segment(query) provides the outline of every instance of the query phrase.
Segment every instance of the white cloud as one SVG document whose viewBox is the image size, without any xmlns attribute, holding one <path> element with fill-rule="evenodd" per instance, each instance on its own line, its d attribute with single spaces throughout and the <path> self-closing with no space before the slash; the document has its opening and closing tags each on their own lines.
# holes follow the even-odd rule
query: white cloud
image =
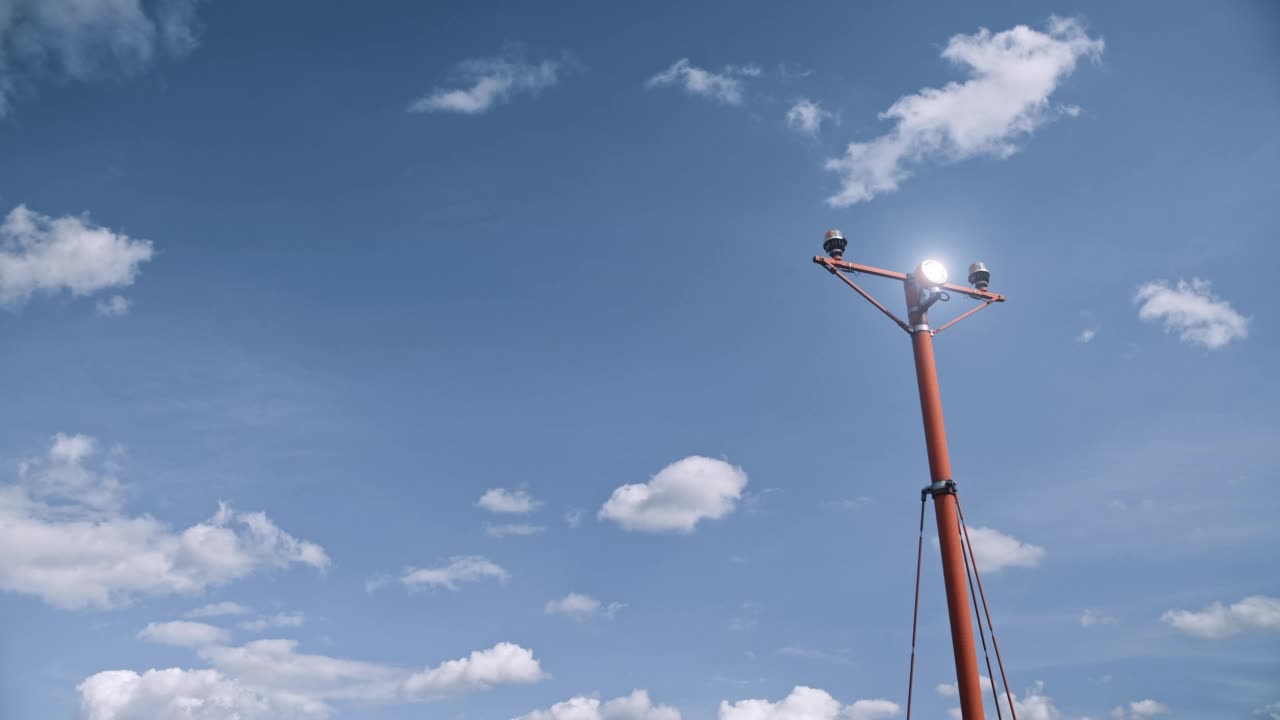
<svg viewBox="0 0 1280 720">
<path fill-rule="evenodd" d="M 303 613 L 297 612 L 290 612 L 261 617 L 255 620 L 242 622 L 237 625 L 241 628 L 253 632 L 260 632 L 269 628 L 288 627 L 298 627 L 302 625 L 305 619 Z"/>
<path fill-rule="evenodd" d="M 1162 615 L 1161 619 L 1184 633 L 1206 639 L 1221 639 L 1249 631 L 1280 631 L 1280 598 L 1256 595 L 1247 597 L 1229 606 L 1216 601 L 1201 611 L 1169 610 Z"/>
<path fill-rule="evenodd" d="M 105 299 L 99 299 L 95 304 L 95 310 L 98 315 L 105 317 L 121 317 L 129 313 L 132 303 L 128 299 L 120 295 L 113 295 Z"/>
<path fill-rule="evenodd" d="M 897 703 L 882 699 L 868 699 L 856 701 L 846 708 L 845 713 L 846 720 L 880 720 L 895 717 L 900 713 L 900 707 Z"/>
<path fill-rule="evenodd" d="M 248 614 L 252 612 L 251 609 L 235 602 L 224 601 L 215 603 L 207 604 L 186 613 L 184 617 L 191 618 L 201 618 Z"/>
<path fill-rule="evenodd" d="M 546 527 L 527 523 L 512 523 L 510 524 L 491 525 L 485 524 L 485 531 L 486 535 L 496 538 L 502 538 L 512 536 L 524 537 L 539 534 L 545 532 Z"/>
<path fill-rule="evenodd" d="M 725 67 L 722 72 L 718 73 L 694 66 L 687 58 L 681 58 L 675 62 L 666 70 L 650 78 L 645 84 L 648 88 L 679 85 L 688 93 L 714 99 L 724 104 L 737 105 L 742 104 L 744 85 L 742 78 L 757 77 L 761 74 L 761 70 L 757 65 L 736 66 L 730 65 Z"/>
<path fill-rule="evenodd" d="M 412 674 L 404 683 L 404 691 L 411 699 L 428 699 L 472 692 L 506 684 L 532 684 L 548 677 L 530 651 L 512 643 L 500 643 L 489 649 L 472 652 L 469 657 L 445 662 L 435 668 Z"/>
<path fill-rule="evenodd" d="M 8 214 L 0 225 L 0 305 L 18 306 L 37 293 L 54 294 L 65 290 L 75 296 L 85 296 L 105 289 L 130 286 L 139 272 L 139 266 L 153 257 L 154 251 L 150 241 L 136 239 L 90 223 L 85 218 L 70 216 L 52 218 L 32 211 L 20 204 Z"/>
<path fill-rule="evenodd" d="M 450 558 L 449 564 L 435 568 L 409 568 L 400 578 L 400 582 L 411 589 L 422 587 L 442 587 L 452 590 L 458 590 L 458 584 L 466 582 L 474 582 L 490 578 L 504 581 L 509 578 L 509 573 L 498 565 L 481 556 L 461 556 Z"/>
<path fill-rule="evenodd" d="M 547 60 L 532 65 L 517 53 L 513 52 L 502 56 L 467 60 L 459 63 L 456 74 L 465 88 L 445 89 L 438 88 L 410 104 L 409 111 L 422 113 L 449 112 L 467 115 L 479 115 L 521 93 L 534 95 L 558 82 L 560 73 L 564 70 L 564 63 Z"/>
<path fill-rule="evenodd" d="M 1256 708 L 1253 713 L 1256 716 L 1264 718 L 1267 720 L 1280 720 L 1280 702 L 1276 702 L 1262 707 Z"/>
<path fill-rule="evenodd" d="M 791 129 L 811 136 L 818 134 L 824 121 L 833 119 L 835 115 L 823 109 L 819 103 L 801 97 L 788 110 L 786 114 L 787 125 Z"/>
<path fill-rule="evenodd" d="M 1112 710 L 1111 717 L 1123 720 L 1138 720 L 1168 714 L 1170 708 L 1152 699 L 1145 699 L 1138 701 L 1131 702 L 1126 706 L 1118 706 Z"/>
<path fill-rule="evenodd" d="M 613 699 L 602 703 L 597 697 L 577 696 L 556 704 L 545 710 L 539 710 L 520 717 L 515 720 L 681 720 L 681 713 L 673 707 L 653 704 L 646 690 L 634 690 L 631 694 Z"/>
<path fill-rule="evenodd" d="M 1044 548 L 1026 543 L 992 528 L 978 527 L 969 529 L 969 539 L 972 544 L 975 561 L 981 571 L 994 573 L 1008 567 L 1036 567 L 1046 553 Z"/>
<path fill-rule="evenodd" d="M 325 703 L 283 694 L 271 694 L 254 691 L 214 670 L 189 670 L 171 668 L 162 670 L 149 670 L 141 674 L 126 670 L 99 672 L 77 685 L 81 703 L 81 717 L 85 720 L 155 720 L 159 718 L 188 718 L 196 720 L 325 720 L 331 715 Z"/>
<path fill-rule="evenodd" d="M 942 697 L 958 697 L 958 683 L 940 683 L 935 687 L 935 691 Z M 980 687 L 983 691 L 988 691 L 992 687 L 990 678 L 984 675 L 979 677 Z"/>
<path fill-rule="evenodd" d="M 602 519 L 612 520 L 625 529 L 651 532 L 692 532 L 700 520 L 720 518 L 732 513 L 748 481 L 745 471 L 722 461 L 699 456 L 691 456 L 671 464 L 662 470 L 647 483 L 624 485 L 616 488 L 597 515 Z"/>
<path fill-rule="evenodd" d="M 1060 720 L 1062 715 L 1049 696 L 1044 693 L 1044 683 L 1039 681 L 1020 698 L 1015 694 L 1013 698 L 1013 705 L 1018 717 L 1024 720 Z M 957 683 L 939 684 L 936 688 L 938 694 L 944 697 L 959 697 Z M 980 686 L 984 697 L 992 690 L 992 681 L 986 676 L 980 676 Z M 1009 697 L 1007 693 L 999 693 L 1001 707 L 1007 708 L 1009 704 Z M 960 708 L 953 708 L 950 712 L 953 717 L 960 718 Z"/>
<path fill-rule="evenodd" d="M 171 621 L 173 622 L 151 623 L 138 633 L 139 638 L 153 643 L 196 648 L 225 643 L 229 640 L 229 633 L 224 629 L 203 623 L 188 621 Z"/>
<path fill-rule="evenodd" d="M 1086 627 L 1103 624 L 1117 624 L 1120 620 L 1113 616 L 1109 616 L 1097 612 L 1092 609 L 1085 609 L 1082 614 L 1079 620 L 1081 626 Z"/>
<path fill-rule="evenodd" d="M 787 697 L 777 702 L 760 699 L 743 700 L 733 703 L 722 701 L 719 707 L 719 720 L 835 720 L 842 715 L 851 720 L 878 720 L 896 716 L 900 711 L 898 704 L 885 700 L 860 700 L 842 709 L 841 704 L 825 691 L 797 685 Z"/>
<path fill-rule="evenodd" d="M 1096 330 L 1092 328 L 1085 328 L 1076 336 L 1076 342 L 1083 344 L 1086 344 L 1092 341 L 1096 336 Z"/>
<path fill-rule="evenodd" d="M 538 509 L 542 503 L 523 489 L 512 491 L 501 488 L 493 488 L 485 492 L 477 502 L 477 506 L 494 513 L 515 514 L 525 514 L 530 513 Z"/>
<path fill-rule="evenodd" d="M 277 527 L 265 514 L 237 512 L 223 502 L 212 518 L 177 532 L 149 515 L 129 516 L 121 510 L 120 487 L 109 461 L 103 471 L 87 465 L 97 452 L 92 437 L 56 435 L 45 457 L 21 464 L 18 485 L 0 485 L 0 548 L 0 589 L 35 595 L 58 608 L 113 607 L 127 604 L 139 595 L 195 594 L 267 568 L 303 564 L 323 571 L 331 561 L 319 545 L 295 538 Z"/>
<path fill-rule="evenodd" d="M 606 605 L 597 599 L 581 593 L 571 592 L 562 598 L 547 602 L 544 609 L 546 614 L 559 614 L 581 620 L 601 616 L 612 619 L 618 611 L 626 607 L 624 603 L 612 602 Z"/>
<path fill-rule="evenodd" d="M 0 118 L 11 109 L 13 95 L 25 82 L 47 76 L 85 81 L 103 75 L 141 71 L 160 54 L 177 56 L 193 50 L 197 43 L 196 0 L 161 0 L 148 4 L 139 0 L 7 0 L 0 4 Z"/>
<path fill-rule="evenodd" d="M 197 653 L 214 667 L 202 670 L 152 670 L 140 675 L 131 671 L 107 671 L 91 676 L 79 685 L 83 715 L 90 720 L 118 720 L 163 717 L 186 717 L 222 720 L 257 718 L 328 718 L 333 712 L 333 702 L 351 702 L 387 704 L 425 702 L 509 684 L 529 684 L 548 677 L 530 650 L 507 642 L 418 671 L 384 664 L 297 653 L 295 640 L 258 640 L 236 648 L 218 644 L 201 647 Z"/>
<path fill-rule="evenodd" d="M 1189 283 L 1181 280 L 1171 286 L 1167 280 L 1155 280 L 1141 286 L 1135 296 L 1135 303 L 1140 303 L 1139 318 L 1147 322 L 1162 321 L 1166 332 L 1176 333 L 1183 342 L 1200 345 L 1209 349 L 1218 349 L 1237 339 L 1242 340 L 1248 337 L 1249 320 L 1233 309 L 1229 303 L 1212 294 L 1210 281 L 1194 278 Z"/>
<path fill-rule="evenodd" d="M 826 168 L 842 175 L 842 190 L 826 200 L 831 206 L 844 207 L 869 200 L 879 194 L 893 191 L 911 174 L 908 165 L 933 160 L 952 162 L 983 155 L 1005 158 L 1017 151 L 1016 142 L 1055 116 L 1049 98 L 1082 57 L 1099 58 L 1104 42 L 1089 38 L 1078 21 L 1052 17 L 1045 33 L 1022 25 L 994 34 L 985 28 L 972 35 L 956 35 L 949 40 L 941 57 L 968 70 L 971 78 L 962 83 L 953 81 L 942 88 L 930 88 L 899 98 L 880 118 L 895 121 L 893 130 L 871 141 L 850 143 L 844 156 L 827 161 Z"/>
</svg>

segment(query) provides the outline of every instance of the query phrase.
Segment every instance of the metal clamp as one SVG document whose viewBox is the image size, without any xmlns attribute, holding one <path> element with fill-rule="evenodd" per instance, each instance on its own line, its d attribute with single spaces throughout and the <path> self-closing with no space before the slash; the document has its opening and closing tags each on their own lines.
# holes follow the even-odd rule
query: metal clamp
<svg viewBox="0 0 1280 720">
<path fill-rule="evenodd" d="M 930 326 L 926 323 L 911 325 L 909 332 L 915 333 L 916 332 L 931 332 Z"/>
<path fill-rule="evenodd" d="M 940 494 L 946 494 L 955 495 L 957 492 L 957 484 L 952 480 L 949 479 L 944 481 L 932 483 L 921 490 L 921 498 L 922 502 L 929 496 L 936 496 Z"/>
</svg>

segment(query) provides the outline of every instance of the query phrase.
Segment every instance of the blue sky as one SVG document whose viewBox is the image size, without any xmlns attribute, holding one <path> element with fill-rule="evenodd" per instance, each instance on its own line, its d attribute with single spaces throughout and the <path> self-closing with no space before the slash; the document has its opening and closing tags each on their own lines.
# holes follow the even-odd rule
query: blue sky
<svg viewBox="0 0 1280 720">
<path fill-rule="evenodd" d="M 906 271 L 934 256 L 958 276 L 981 259 L 1008 300 L 936 339 L 952 455 L 1021 719 L 1280 717 L 1280 574 L 1275 560 L 1279 345 L 1267 310 L 1280 221 L 1280 13 L 1272 3 L 1128 3 L 559 5 L 95 0 L 0 0 L 0 398 L 0 716 L 7 718 L 527 718 L 531 720 L 866 720 L 904 715 L 918 490 L 928 479 L 907 337 L 810 262 L 831 226 L 849 236 L 848 259 Z M 916 701 L 920 716 L 943 717 L 957 704 L 936 549 L 926 542 Z M 902 298 L 892 282 L 864 284 L 896 311 Z"/>
</svg>

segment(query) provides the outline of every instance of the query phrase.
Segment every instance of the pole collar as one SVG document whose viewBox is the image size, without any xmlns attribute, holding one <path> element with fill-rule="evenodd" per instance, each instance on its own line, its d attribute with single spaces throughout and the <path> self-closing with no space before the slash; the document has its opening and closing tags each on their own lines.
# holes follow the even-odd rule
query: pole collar
<svg viewBox="0 0 1280 720">
<path fill-rule="evenodd" d="M 921 498 L 922 502 L 929 496 L 936 496 L 940 494 L 946 494 L 955 495 L 957 492 L 957 485 L 952 479 L 933 483 L 921 489 Z"/>
<path fill-rule="evenodd" d="M 910 325 L 910 332 L 914 333 L 917 332 L 930 332 L 930 326 L 926 323 L 919 323 L 921 324 Z"/>
</svg>

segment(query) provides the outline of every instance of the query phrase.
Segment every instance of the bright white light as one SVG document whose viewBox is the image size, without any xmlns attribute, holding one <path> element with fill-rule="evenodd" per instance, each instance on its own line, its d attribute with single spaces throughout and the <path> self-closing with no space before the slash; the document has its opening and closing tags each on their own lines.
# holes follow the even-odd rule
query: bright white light
<svg viewBox="0 0 1280 720">
<path fill-rule="evenodd" d="M 942 285 L 946 282 L 948 275 L 946 268 L 939 262 L 935 260 L 929 259 L 922 262 L 919 269 L 919 275 L 932 286 Z"/>
</svg>

